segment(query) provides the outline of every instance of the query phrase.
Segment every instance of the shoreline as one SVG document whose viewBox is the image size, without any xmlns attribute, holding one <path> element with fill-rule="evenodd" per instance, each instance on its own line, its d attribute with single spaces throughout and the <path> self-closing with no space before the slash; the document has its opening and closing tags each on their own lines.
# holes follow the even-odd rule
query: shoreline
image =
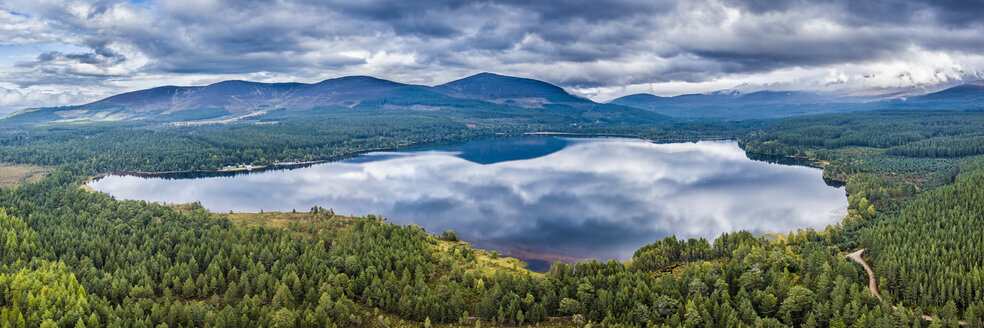
<svg viewBox="0 0 984 328">
<path fill-rule="evenodd" d="M 413 143 L 391 147 L 382 147 L 364 150 L 325 159 L 310 160 L 295 162 L 285 162 L 248 167 L 238 167 L 209 170 L 196 169 L 188 170 L 153 171 L 140 171 L 114 170 L 97 174 L 83 181 L 83 185 L 110 175 L 126 175 L 148 177 L 152 177 L 181 174 L 192 174 L 196 173 L 207 174 L 236 173 L 306 166 L 341 160 L 367 153 L 381 151 L 393 151 L 415 146 L 445 142 L 447 141 L 428 141 L 426 142 Z M 500 132 L 492 135 L 503 136 L 548 135 L 559 136 L 567 135 L 574 136 L 626 137 L 639 139 L 655 143 L 668 142 L 682 142 L 727 140 L 731 138 L 721 137 L 713 137 L 693 139 L 649 139 L 639 135 L 618 133 L 592 133 L 549 131 L 534 131 L 532 132 L 518 132 L 514 133 Z M 467 138 L 459 141 L 469 141 L 473 138 Z"/>
<path fill-rule="evenodd" d="M 213 170 L 162 171 L 158 172 L 134 171 L 110 171 L 92 177 L 83 182 L 82 187 L 91 192 L 91 188 L 86 188 L 88 183 L 110 175 L 127 175 L 143 177 L 183 178 L 175 175 L 200 173 L 209 174 L 232 174 L 278 169 L 286 169 L 324 163 L 358 157 L 365 154 L 379 151 L 412 149 L 417 146 L 425 146 L 437 143 L 453 142 L 457 143 L 483 139 L 479 137 L 447 141 L 449 140 L 412 143 L 390 147 L 382 147 L 349 153 L 328 159 L 288 162 L 281 162 L 265 165 L 231 167 Z M 528 250 L 505 247 L 493 247 L 499 249 L 504 249 L 503 255 L 520 259 L 529 264 L 533 261 L 541 261 L 548 264 L 558 261 L 573 263 L 585 260 L 598 258 L 590 257 L 568 256 L 532 250 Z M 567 135 L 574 136 L 625 137 L 655 142 L 637 135 L 617 133 L 587 133 L 552 131 L 530 131 L 528 132 L 504 133 L 496 133 L 490 136 L 562 136 Z M 786 155 L 764 154 L 748 152 L 743 150 L 747 155 L 762 155 L 770 157 L 792 159 L 799 163 L 786 165 L 799 165 L 810 164 L 819 166 L 822 170 L 823 162 L 819 160 Z M 780 241 L 789 231 L 781 231 L 759 232 L 757 235 Z M 704 141 L 733 140 L 729 138 L 713 137 L 695 140 Z M 751 160 L 762 160 L 749 156 Z M 631 260 L 619 260 L 625 262 Z"/>
<path fill-rule="evenodd" d="M 110 175 L 124 175 L 146 177 L 160 177 L 169 175 L 190 174 L 217 174 L 230 173 L 232 174 L 246 172 L 271 170 L 314 165 L 352 158 L 367 153 L 385 151 L 392 151 L 422 145 L 445 141 L 425 141 L 390 147 L 380 147 L 358 151 L 350 153 L 323 159 L 310 160 L 294 162 L 282 162 L 271 164 L 250 166 L 249 168 L 243 167 L 238 167 L 209 170 L 194 169 L 190 170 L 152 171 L 141 171 L 113 170 L 97 174 L 86 179 L 81 183 L 84 185 Z"/>
<path fill-rule="evenodd" d="M 709 141 L 734 140 L 734 138 L 726 137 L 710 137 L 698 138 L 652 139 L 635 134 L 615 133 L 606 133 L 602 132 L 596 133 L 572 132 L 552 131 L 536 131 L 534 132 L 510 133 L 501 132 L 495 134 L 502 136 L 531 135 L 541 135 L 562 136 L 566 135 L 571 136 L 583 136 L 614 137 L 625 137 L 639 139 L 655 143 L 674 142 L 686 142 Z"/>
<path fill-rule="evenodd" d="M 242 167 L 243 166 L 229 168 L 225 168 L 214 170 L 185 170 L 163 171 L 150 172 L 146 171 L 128 171 L 116 170 L 105 173 L 102 175 L 111 174 L 128 175 L 149 176 L 175 174 L 192 173 L 215 173 L 238 172 L 244 172 L 258 170 L 264 170 L 278 168 L 283 168 L 295 166 L 301 166 L 317 164 L 328 162 L 330 160 L 309 160 L 311 161 L 288 162 Z"/>
</svg>

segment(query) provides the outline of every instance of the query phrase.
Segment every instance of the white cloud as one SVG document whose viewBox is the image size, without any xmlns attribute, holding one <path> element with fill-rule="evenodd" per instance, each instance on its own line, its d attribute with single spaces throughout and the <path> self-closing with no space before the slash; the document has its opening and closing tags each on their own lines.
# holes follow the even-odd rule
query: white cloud
<svg viewBox="0 0 984 328">
<path fill-rule="evenodd" d="M 68 105 L 87 100 L 86 96 L 80 92 L 72 92 L 48 90 L 32 88 L 18 89 L 11 89 L 0 87 L 0 115 L 5 115 L 9 113 L 20 109 L 34 107 L 49 106 Z"/>
</svg>

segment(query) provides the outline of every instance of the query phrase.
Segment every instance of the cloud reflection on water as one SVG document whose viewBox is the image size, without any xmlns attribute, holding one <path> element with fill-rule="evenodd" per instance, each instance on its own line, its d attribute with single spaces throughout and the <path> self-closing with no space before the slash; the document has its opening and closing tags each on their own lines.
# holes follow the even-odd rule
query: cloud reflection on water
<svg viewBox="0 0 984 328">
<path fill-rule="evenodd" d="M 476 161 L 464 160 L 461 152 L 442 150 L 373 153 L 354 160 L 323 164 L 292 170 L 261 172 L 239 176 L 178 180 L 113 175 L 89 184 L 95 189 L 122 198 L 181 203 L 198 201 L 215 212 L 306 209 L 314 205 L 334 208 L 338 214 L 381 214 L 395 222 L 420 224 L 431 233 L 453 228 L 464 240 L 503 252 L 517 251 L 551 254 L 572 258 L 628 259 L 637 247 L 669 235 L 713 238 L 721 233 L 743 229 L 755 232 L 783 232 L 806 227 L 821 228 L 836 221 L 847 209 L 843 189 L 825 185 L 819 169 L 772 164 L 749 160 L 735 142 L 727 141 L 667 144 L 654 144 L 641 140 L 613 138 L 565 139 L 567 147 L 556 147 L 535 158 L 501 161 L 487 158 Z"/>
</svg>

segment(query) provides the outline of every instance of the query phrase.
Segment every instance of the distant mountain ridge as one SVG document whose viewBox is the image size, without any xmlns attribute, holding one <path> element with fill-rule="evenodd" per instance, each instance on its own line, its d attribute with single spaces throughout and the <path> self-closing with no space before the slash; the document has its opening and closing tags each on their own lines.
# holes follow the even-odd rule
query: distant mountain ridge
<svg viewBox="0 0 984 328">
<path fill-rule="evenodd" d="M 83 106 L 102 107 L 118 106 L 139 112 L 160 110 L 165 114 L 191 109 L 206 108 L 222 108 L 232 113 L 242 112 L 272 106 L 281 107 L 309 108 L 318 106 L 337 105 L 349 106 L 362 99 L 386 96 L 391 91 L 403 88 L 427 88 L 389 81 L 366 76 L 351 76 L 322 81 L 314 84 L 296 83 L 264 83 L 235 80 L 219 82 L 205 86 L 180 87 L 168 86 L 131 92 L 109 97 Z"/>
<path fill-rule="evenodd" d="M 937 109 L 946 109 L 955 107 L 965 109 L 979 109 L 984 108 L 984 80 L 978 80 L 945 89 L 940 91 L 918 96 L 907 97 L 895 100 L 896 107 L 927 107 Z"/>
<path fill-rule="evenodd" d="M 668 119 L 661 115 L 639 109 L 616 105 L 596 103 L 588 99 L 575 96 L 554 85 L 537 80 L 486 73 L 481 73 L 433 87 L 400 83 L 367 76 L 351 76 L 325 80 L 317 83 L 262 83 L 236 80 L 224 81 L 204 86 L 166 86 L 124 93 L 83 105 L 25 109 L 7 116 L 3 120 L 30 122 L 147 120 L 173 122 L 230 122 L 248 117 L 259 117 L 273 111 L 281 112 L 286 111 L 296 116 L 315 110 L 394 110 L 438 112 L 462 116 L 492 117 L 500 113 L 525 116 L 536 115 L 554 116 L 553 121 L 563 117 L 571 123 L 637 119 L 642 123 Z"/>
<path fill-rule="evenodd" d="M 688 94 L 669 97 L 662 97 L 649 94 L 634 94 L 614 99 L 608 103 L 645 109 L 669 116 L 701 120 L 722 120 L 767 119 L 791 116 L 855 110 L 865 106 L 862 103 L 819 93 L 796 91 L 761 91 L 749 93 L 743 93 L 735 91 L 720 91 L 706 94 Z"/>
<path fill-rule="evenodd" d="M 493 111 L 504 111 L 517 113 L 564 109 L 581 116 L 575 121 L 617 119 L 637 117 L 644 121 L 657 120 L 663 115 L 688 120 L 728 120 L 769 119 L 801 115 L 880 109 L 969 109 L 984 108 L 984 81 L 976 81 L 928 94 L 890 100 L 837 97 L 826 94 L 797 91 L 763 91 L 748 93 L 730 91 L 662 97 L 649 94 L 627 95 L 602 104 L 574 95 L 555 85 L 534 79 L 507 76 L 490 73 L 481 73 L 432 87 L 400 83 L 368 76 L 349 76 L 325 80 L 317 83 L 265 83 L 236 80 L 224 81 L 204 86 L 165 86 L 124 93 L 83 105 L 25 109 L 4 117 L 5 121 L 45 122 L 56 121 L 151 120 L 177 122 L 209 121 L 224 122 L 263 115 L 268 111 L 283 110 L 298 113 L 309 110 L 334 110 L 359 109 L 466 112 L 472 110 L 487 116 Z M 641 109 L 661 116 L 639 114 Z"/>
<path fill-rule="evenodd" d="M 607 103 L 644 109 L 670 116 L 688 119 L 732 120 L 737 119 L 766 119 L 800 115 L 882 109 L 954 109 L 959 110 L 984 108 L 984 81 L 974 81 L 940 91 L 923 95 L 887 100 L 859 97 L 844 97 L 827 94 L 797 91 L 763 91 L 748 93 L 732 91 L 722 91 L 704 94 L 688 94 L 669 97 L 662 97 L 644 93 L 625 96 L 610 101 Z"/>
</svg>

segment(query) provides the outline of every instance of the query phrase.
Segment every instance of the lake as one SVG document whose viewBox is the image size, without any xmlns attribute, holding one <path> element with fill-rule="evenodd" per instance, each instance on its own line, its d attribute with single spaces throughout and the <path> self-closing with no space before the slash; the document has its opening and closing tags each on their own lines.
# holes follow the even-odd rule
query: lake
<svg viewBox="0 0 984 328">
<path fill-rule="evenodd" d="M 593 258 L 628 260 L 637 248 L 666 236 L 715 238 L 723 232 L 746 230 L 756 233 L 785 232 L 808 227 L 821 229 L 846 215 L 845 189 L 825 184 L 820 169 L 750 160 L 734 141 L 658 144 L 639 139 L 598 137 L 522 136 L 469 142 L 464 144 L 391 152 L 375 152 L 344 160 L 294 169 L 261 171 L 221 176 L 180 175 L 160 178 L 113 174 L 89 183 L 92 188 L 120 198 L 172 203 L 199 202 L 213 212 L 306 211 L 315 205 L 334 209 L 337 214 L 352 215 L 380 214 L 395 223 L 415 223 L 433 234 L 452 228 L 462 239 L 482 248 L 521 258 L 540 271 L 552 261 Z"/>
</svg>

